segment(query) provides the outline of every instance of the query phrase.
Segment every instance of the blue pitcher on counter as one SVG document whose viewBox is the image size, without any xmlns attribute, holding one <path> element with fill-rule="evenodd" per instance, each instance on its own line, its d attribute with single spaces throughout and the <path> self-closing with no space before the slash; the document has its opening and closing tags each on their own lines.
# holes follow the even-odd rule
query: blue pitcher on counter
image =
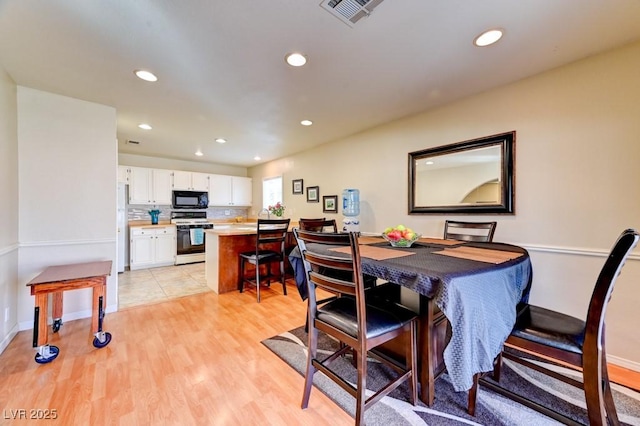
<svg viewBox="0 0 640 426">
<path fill-rule="evenodd" d="M 160 212 L 160 210 L 154 209 L 147 212 L 151 215 L 151 221 L 152 225 L 157 225 L 158 223 L 159 216 Z"/>
</svg>

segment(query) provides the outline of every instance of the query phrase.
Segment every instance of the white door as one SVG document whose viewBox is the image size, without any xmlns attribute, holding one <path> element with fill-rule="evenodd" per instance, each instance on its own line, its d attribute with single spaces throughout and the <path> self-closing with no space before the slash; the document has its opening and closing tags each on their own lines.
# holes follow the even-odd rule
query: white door
<svg viewBox="0 0 640 426">
<path fill-rule="evenodd" d="M 171 205 L 172 185 L 172 173 L 170 170 L 154 169 L 153 172 L 153 204 L 160 205 Z"/>
<path fill-rule="evenodd" d="M 181 171 L 173 171 L 173 190 L 191 190 L 191 172 Z"/>
<path fill-rule="evenodd" d="M 205 173 L 199 173 L 193 172 L 195 173 L 191 173 L 191 184 L 192 190 L 197 191 L 203 191 L 205 192 L 209 190 L 209 175 Z"/>
<path fill-rule="evenodd" d="M 175 237 L 175 232 L 171 232 L 173 228 L 166 228 L 163 230 L 156 230 L 156 257 L 155 259 L 156 263 L 168 263 L 172 264 L 175 262 L 176 250 L 177 247 Z"/>
<path fill-rule="evenodd" d="M 234 176 L 232 179 L 232 195 L 233 193 L 232 204 L 235 206 L 252 206 L 252 179 L 244 177 L 238 177 Z"/>
<path fill-rule="evenodd" d="M 228 206 L 232 204 L 231 185 L 231 176 L 223 175 L 209 175 L 209 206 Z"/>
<path fill-rule="evenodd" d="M 139 235 L 132 235 L 131 240 L 131 245 L 130 250 L 131 254 L 130 261 L 130 269 L 133 270 L 148 267 L 155 263 L 155 254 L 156 240 L 154 231 L 131 231 Z"/>
<path fill-rule="evenodd" d="M 153 204 L 152 195 L 152 184 L 151 173 L 152 169 L 135 167 L 130 167 L 129 176 L 130 181 L 129 190 L 129 204 Z"/>
</svg>

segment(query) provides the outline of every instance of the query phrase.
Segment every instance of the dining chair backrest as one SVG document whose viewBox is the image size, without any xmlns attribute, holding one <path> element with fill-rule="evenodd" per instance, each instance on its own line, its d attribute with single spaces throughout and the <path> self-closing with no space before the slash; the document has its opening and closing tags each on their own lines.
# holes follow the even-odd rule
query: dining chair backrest
<svg viewBox="0 0 640 426">
<path fill-rule="evenodd" d="M 525 303 L 521 303 L 518 309 L 516 322 L 505 343 L 506 347 L 517 352 L 504 351 L 498 358 L 496 379 L 499 379 L 502 357 L 535 369 L 540 372 L 583 389 L 590 424 L 618 424 L 617 414 L 608 377 L 605 338 L 604 334 L 606 309 L 617 279 L 628 256 L 637 245 L 640 235 L 634 229 L 627 229 L 621 233 L 609 254 L 597 278 L 589 304 L 586 320 L 578 319 L 560 312 Z M 530 355 L 538 355 L 549 361 L 562 364 L 582 372 L 582 382 L 537 364 L 531 364 Z M 539 412 L 539 405 L 511 391 L 489 386 L 491 388 Z M 475 411 L 478 381 L 476 380 L 469 394 L 469 413 L 473 415 Z M 545 414 L 563 422 L 567 418 L 553 410 L 545 410 Z"/>
<path fill-rule="evenodd" d="M 256 253 L 260 251 L 265 244 L 279 243 L 280 245 L 279 252 L 284 253 L 288 230 L 290 222 L 290 219 L 258 219 L 257 224 Z"/>
<path fill-rule="evenodd" d="M 410 401 L 414 406 L 417 398 L 417 359 L 416 342 L 417 318 L 414 312 L 398 304 L 366 302 L 357 233 L 326 233 L 293 229 L 304 262 L 308 289 L 308 322 L 309 326 L 305 383 L 301 408 L 307 408 L 316 371 L 321 372 L 354 397 L 356 401 L 355 426 L 364 425 L 364 412 L 374 404 L 406 381 L 410 390 Z M 393 370 L 387 379 L 376 392 L 367 393 L 367 364 L 370 355 Z M 397 338 L 398 344 L 404 343 L 405 362 L 399 362 L 373 352 L 375 348 Z M 331 363 L 350 351 L 357 370 L 355 380 L 334 368 Z M 337 340 L 340 344 L 336 351 L 328 355 L 322 351 L 319 355 L 318 346 L 319 331 Z M 317 288 L 341 295 L 323 302 L 316 299 Z M 368 313 L 372 321 L 367 324 Z"/>
<path fill-rule="evenodd" d="M 337 225 L 335 219 L 327 220 L 323 218 L 321 219 L 299 219 L 299 228 L 302 230 L 312 231 L 319 232 L 330 232 L 337 233 Z"/>
<path fill-rule="evenodd" d="M 293 229 L 304 263 L 309 295 L 310 316 L 314 317 L 316 300 L 315 294 L 317 288 L 323 289 L 332 293 L 355 297 L 357 302 L 359 314 L 358 322 L 360 330 L 365 330 L 364 297 L 364 284 L 361 271 L 361 262 L 356 233 L 326 233 Z M 333 246 L 343 246 L 351 248 L 349 254 L 332 253 L 327 249 Z"/>
<path fill-rule="evenodd" d="M 584 345 L 583 346 L 583 353 L 591 352 L 595 354 L 604 343 L 604 324 L 607 305 L 610 299 L 618 276 L 619 276 L 628 256 L 638 243 L 639 236 L 638 232 L 632 229 L 627 229 L 621 233 L 613 247 L 598 276 L 590 301 L 587 313 Z"/>
<path fill-rule="evenodd" d="M 477 242 L 492 242 L 497 222 L 468 222 L 447 220 L 445 223 L 444 238 L 453 240 Z"/>
</svg>

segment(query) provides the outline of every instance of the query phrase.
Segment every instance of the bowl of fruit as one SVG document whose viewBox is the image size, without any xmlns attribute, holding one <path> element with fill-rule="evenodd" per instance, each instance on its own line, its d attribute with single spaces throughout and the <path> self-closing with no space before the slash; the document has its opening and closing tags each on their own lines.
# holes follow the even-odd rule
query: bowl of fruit
<svg viewBox="0 0 640 426">
<path fill-rule="evenodd" d="M 420 239 L 420 234 L 416 233 L 410 228 L 406 227 L 402 225 L 397 225 L 399 226 L 386 228 L 382 234 L 382 237 L 390 243 L 394 247 L 410 247 L 419 237 Z"/>
</svg>

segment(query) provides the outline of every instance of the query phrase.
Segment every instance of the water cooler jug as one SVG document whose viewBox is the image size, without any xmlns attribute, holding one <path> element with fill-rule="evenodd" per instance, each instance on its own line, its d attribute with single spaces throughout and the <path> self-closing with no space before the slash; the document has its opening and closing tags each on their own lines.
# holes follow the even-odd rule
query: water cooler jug
<svg viewBox="0 0 640 426">
<path fill-rule="evenodd" d="M 359 219 L 360 208 L 359 195 L 359 189 L 344 189 L 342 193 L 342 208 L 344 217 L 343 222 L 343 232 L 360 232 Z"/>
</svg>

